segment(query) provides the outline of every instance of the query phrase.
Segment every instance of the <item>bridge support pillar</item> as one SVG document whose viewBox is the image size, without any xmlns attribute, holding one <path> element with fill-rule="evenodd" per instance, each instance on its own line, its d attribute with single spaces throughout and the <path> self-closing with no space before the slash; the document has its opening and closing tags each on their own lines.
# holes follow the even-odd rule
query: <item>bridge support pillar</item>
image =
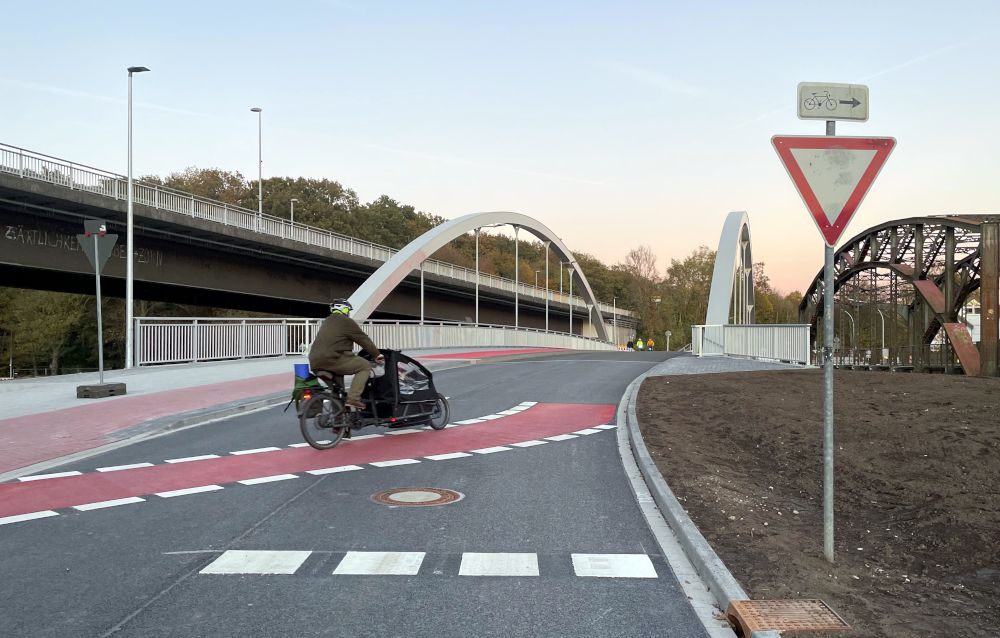
<svg viewBox="0 0 1000 638">
<path fill-rule="evenodd" d="M 981 257 L 981 335 L 980 348 L 981 364 L 980 377 L 996 377 L 998 373 L 998 333 L 1000 329 L 998 322 L 1000 311 L 1000 265 L 1000 218 L 992 218 L 981 225 L 980 253 Z"/>
</svg>

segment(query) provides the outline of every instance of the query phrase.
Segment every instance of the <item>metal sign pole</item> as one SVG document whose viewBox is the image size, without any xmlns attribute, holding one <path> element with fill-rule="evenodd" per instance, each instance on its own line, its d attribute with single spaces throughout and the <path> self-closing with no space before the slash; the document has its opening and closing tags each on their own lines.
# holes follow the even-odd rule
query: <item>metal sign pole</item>
<svg viewBox="0 0 1000 638">
<path fill-rule="evenodd" d="M 102 318 L 101 299 L 100 262 L 99 257 L 97 259 L 97 267 L 95 267 L 96 292 L 97 325 L 98 341 L 99 367 L 99 383 L 104 384 L 103 373 L 103 341 Z M 94 256 L 99 256 L 98 240 L 99 238 L 99 233 L 93 233 L 94 247 Z"/>
<path fill-rule="evenodd" d="M 824 290 L 824 311 L 823 333 L 824 344 L 823 379 L 823 519 L 824 553 L 826 561 L 834 563 L 834 495 L 833 456 L 834 452 L 833 437 L 834 433 L 833 404 L 833 358 L 832 354 L 834 326 L 834 247 L 825 243 Z M 826 135 L 835 136 L 835 121 L 827 121 L 826 126 Z"/>
</svg>

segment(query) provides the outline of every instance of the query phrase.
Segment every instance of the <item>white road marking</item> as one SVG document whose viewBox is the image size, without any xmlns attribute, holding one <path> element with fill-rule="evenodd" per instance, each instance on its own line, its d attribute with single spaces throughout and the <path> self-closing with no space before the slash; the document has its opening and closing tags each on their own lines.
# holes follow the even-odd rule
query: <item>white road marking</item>
<svg viewBox="0 0 1000 638">
<path fill-rule="evenodd" d="M 229 454 L 234 455 L 243 455 L 260 453 L 274 451 L 279 451 L 281 448 L 273 447 L 267 447 L 255 449 L 234 451 Z"/>
<path fill-rule="evenodd" d="M 357 441 L 367 439 L 375 438 L 379 438 L 383 436 L 382 434 L 368 434 L 370 435 L 353 436 L 349 439 L 342 439 L 345 441 Z"/>
<path fill-rule="evenodd" d="M 362 470 L 363 467 L 355 465 L 347 465 L 345 466 L 339 466 L 306 471 L 306 473 L 313 475 L 322 475 L 326 474 L 357 470 Z"/>
<path fill-rule="evenodd" d="M 481 419 L 478 419 L 482 421 L 485 420 L 492 420 L 499 419 L 504 417 L 504 415 L 500 414 L 490 414 L 492 415 L 487 415 L 479 418 Z"/>
<path fill-rule="evenodd" d="M 494 446 L 496 447 L 482 448 L 484 449 L 471 450 L 472 452 L 480 454 L 488 454 L 505 451 L 510 451 L 512 448 L 501 446 Z"/>
<path fill-rule="evenodd" d="M 385 433 L 388 435 L 397 435 L 415 433 L 421 432 L 421 429 L 415 429 L 409 428 L 411 429 L 407 429 L 391 430 Z"/>
<path fill-rule="evenodd" d="M 655 569 L 647 554 L 571 554 L 575 575 L 583 577 L 633 578 L 658 578 Z"/>
<path fill-rule="evenodd" d="M 236 482 L 246 485 L 254 485 L 264 483 L 293 479 L 298 478 L 297 474 L 282 474 L 280 475 L 276 475 L 256 478 L 238 481 Z"/>
<path fill-rule="evenodd" d="M 579 438 L 575 435 L 569 434 L 564 434 L 560 435 L 557 435 L 549 437 L 543 437 L 549 441 L 563 441 L 575 438 Z"/>
<path fill-rule="evenodd" d="M 105 467 L 100 468 L 96 468 L 96 471 L 101 472 L 110 472 L 115 471 L 132 469 L 146 467 L 151 467 L 155 466 L 151 463 L 145 462 L 143 463 L 139 463 L 126 465 Z"/>
<path fill-rule="evenodd" d="M 588 435 L 600 432 L 601 431 L 593 428 L 588 428 L 579 431 L 575 431 L 574 434 L 587 435 Z"/>
<path fill-rule="evenodd" d="M 307 443 L 298 443 L 294 444 L 291 444 L 287 447 L 294 448 L 308 447 L 310 445 Z"/>
<path fill-rule="evenodd" d="M 527 441 L 508 444 L 510 445 L 523 448 L 545 444 L 547 442 L 539 440 L 531 440 Z"/>
<path fill-rule="evenodd" d="M 417 575 L 425 555 L 425 552 L 369 552 L 349 551 L 334 571 L 333 575 Z"/>
<path fill-rule="evenodd" d="M 519 405 L 527 407 L 531 407 L 538 404 L 536 403 L 538 402 L 523 402 L 520 404 Z"/>
<path fill-rule="evenodd" d="M 64 472 L 48 474 L 28 476 L 18 478 L 18 480 L 23 482 L 56 478 L 71 476 L 81 475 L 82 473 L 78 471 L 71 471 L 67 472 Z"/>
<path fill-rule="evenodd" d="M 177 490 L 156 493 L 156 495 L 165 498 L 169 498 L 173 497 L 219 490 L 225 489 L 221 486 L 217 485 L 205 485 L 207 486 L 202 486 Z"/>
<path fill-rule="evenodd" d="M 137 497 L 126 497 L 128 498 L 117 499 L 81 505 L 73 506 L 73 508 L 82 511 L 86 511 L 136 503 L 145 502 L 145 499 Z"/>
<path fill-rule="evenodd" d="M 539 576 L 537 555 L 533 553 L 464 553 L 459 571 L 459 576 Z"/>
<path fill-rule="evenodd" d="M 311 555 L 311 551 L 263 551 L 229 550 L 199 572 L 203 574 L 293 574 L 306 560 Z"/>
<path fill-rule="evenodd" d="M 219 458 L 221 457 L 219 455 L 211 454 L 206 455 L 196 456 L 173 459 L 169 459 L 164 462 L 168 463 L 179 463 L 195 461 Z"/>
<path fill-rule="evenodd" d="M 512 415 L 517 414 L 521 411 L 519 410 L 514 409 L 511 409 L 503 411 L 497 413 L 497 414 L 502 415 Z"/>
<path fill-rule="evenodd" d="M 449 425 L 448 427 L 451 427 L 451 425 L 462 425 L 478 423 L 482 422 L 484 420 L 479 418 L 474 418 L 476 419 L 471 419 L 460 421 L 454 423 Z"/>
<path fill-rule="evenodd" d="M 371 465 L 378 467 L 388 467 L 400 465 L 419 463 L 421 461 L 414 459 L 399 459 L 397 460 L 393 460 L 376 462 L 372 462 Z"/>
<path fill-rule="evenodd" d="M 472 456 L 473 455 L 463 452 L 435 455 L 424 457 L 430 460 L 447 460 Z"/>
<path fill-rule="evenodd" d="M 597 429 L 605 430 L 618 428 L 617 427 L 617 425 L 607 424 L 603 424 L 605 425 L 601 425 L 593 426 Z"/>
<path fill-rule="evenodd" d="M 56 512 L 51 510 L 41 511 L 5 517 L 0 517 L 0 525 L 2 525 L 43 518 L 60 515 Z"/>
</svg>

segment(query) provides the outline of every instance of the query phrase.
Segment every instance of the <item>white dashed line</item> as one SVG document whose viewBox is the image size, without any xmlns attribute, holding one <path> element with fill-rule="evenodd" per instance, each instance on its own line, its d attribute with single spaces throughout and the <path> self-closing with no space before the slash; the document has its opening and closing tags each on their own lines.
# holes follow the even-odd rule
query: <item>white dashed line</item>
<svg viewBox="0 0 1000 638">
<path fill-rule="evenodd" d="M 237 481 L 239 483 L 245 485 L 253 485 L 271 482 L 294 479 L 299 477 L 295 474 L 283 474 L 279 475 L 276 475 Z"/>
<path fill-rule="evenodd" d="M 609 424 L 606 424 L 602 425 L 598 425 L 593 427 L 596 429 L 606 430 L 609 429 L 613 429 L 617 428 L 617 425 Z"/>
<path fill-rule="evenodd" d="M 523 402 L 519 405 L 527 407 L 531 407 L 537 405 L 537 402 Z"/>
<path fill-rule="evenodd" d="M 514 409 L 511 409 L 503 411 L 496 413 L 499 415 L 512 415 L 517 414 L 521 411 L 519 410 Z"/>
<path fill-rule="evenodd" d="M 533 553 L 464 553 L 459 571 L 459 576 L 539 576 L 537 555 Z"/>
<path fill-rule="evenodd" d="M 81 505 L 73 506 L 73 508 L 82 511 L 87 511 L 129 504 L 145 502 L 144 499 L 137 497 L 126 497 L 128 498 L 117 499 Z"/>
<path fill-rule="evenodd" d="M 572 554 L 572 560 L 576 576 L 587 577 L 626 578 L 658 578 L 655 569 L 647 554 Z"/>
<path fill-rule="evenodd" d="M 455 425 L 462 425 L 473 424 L 483 422 L 483 419 L 478 418 L 474 419 L 470 419 L 456 422 L 447 426 L 448 427 Z"/>
<path fill-rule="evenodd" d="M 372 462 L 371 465 L 378 467 L 390 467 L 394 466 L 418 463 L 421 461 L 414 459 L 399 459 L 397 460 L 382 461 L 376 462 Z"/>
<path fill-rule="evenodd" d="M 423 430 L 410 428 L 408 429 L 390 430 L 384 434 L 391 435 L 398 435 L 405 434 L 418 433 Z"/>
<path fill-rule="evenodd" d="M 379 438 L 383 436 L 382 434 L 368 434 L 370 435 L 353 436 L 349 439 L 344 439 L 344 441 L 356 441 L 374 438 Z"/>
<path fill-rule="evenodd" d="M 579 431 L 575 431 L 574 434 L 584 435 L 588 435 L 600 432 L 601 431 L 593 428 L 588 428 Z"/>
<path fill-rule="evenodd" d="M 260 453 L 274 451 L 279 451 L 281 448 L 273 447 L 265 447 L 261 448 L 246 450 L 234 451 L 229 454 L 233 455 L 244 455 Z"/>
<path fill-rule="evenodd" d="M 145 467 L 152 467 L 155 465 L 151 463 L 145 462 L 143 463 L 139 463 L 126 465 L 105 467 L 100 468 L 96 468 L 96 471 L 101 472 L 109 472 L 132 469 L 140 468 Z"/>
<path fill-rule="evenodd" d="M 579 438 L 575 435 L 569 434 L 564 434 L 548 437 L 543 437 L 549 441 L 563 441 L 575 438 Z"/>
<path fill-rule="evenodd" d="M 468 453 L 462 452 L 453 453 L 436 455 L 424 457 L 430 460 L 440 461 L 441 460 L 447 460 L 472 456 L 473 455 Z"/>
<path fill-rule="evenodd" d="M 479 418 L 480 421 L 484 421 L 493 420 L 497 419 L 504 418 L 505 415 L 499 414 L 490 414 L 492 415 L 487 415 Z"/>
<path fill-rule="evenodd" d="M 306 560 L 311 555 L 311 551 L 262 551 L 228 550 L 198 573 L 205 574 L 293 574 Z"/>
<path fill-rule="evenodd" d="M 306 473 L 313 475 L 322 475 L 363 469 L 363 467 L 356 465 L 348 465 L 344 466 L 339 466 L 312 470 L 308 470 Z"/>
<path fill-rule="evenodd" d="M 78 471 L 70 471 L 68 472 L 64 472 L 40 475 L 21 477 L 18 480 L 23 482 L 56 478 L 64 477 L 81 475 L 82 473 Z"/>
<path fill-rule="evenodd" d="M 295 444 L 291 444 L 287 447 L 294 448 L 298 448 L 307 447 L 310 445 L 307 443 L 297 443 Z"/>
<path fill-rule="evenodd" d="M 417 575 L 425 555 L 425 552 L 367 552 L 349 551 L 338 565 L 332 574 L 339 575 Z"/>
<path fill-rule="evenodd" d="M 523 448 L 546 444 L 546 441 L 536 440 L 531 440 L 527 441 L 508 444 L 513 446 Z"/>
<path fill-rule="evenodd" d="M 473 452 L 479 454 L 488 454 L 505 451 L 510 451 L 512 448 L 501 446 L 494 446 L 496 447 L 482 448 L 484 449 L 470 450 Z"/>
<path fill-rule="evenodd" d="M 3 525 L 49 517 L 60 515 L 56 512 L 51 510 L 41 511 L 5 517 L 0 517 L 0 525 Z"/>
<path fill-rule="evenodd" d="M 180 463 L 219 458 L 219 455 L 211 454 L 206 455 L 196 456 L 173 459 L 169 459 L 164 462 L 168 463 Z"/>
<path fill-rule="evenodd" d="M 177 490 L 156 493 L 156 495 L 164 498 L 168 498 L 192 494 L 214 491 L 225 489 L 221 486 L 217 485 L 205 485 L 207 486 L 202 486 Z"/>
</svg>

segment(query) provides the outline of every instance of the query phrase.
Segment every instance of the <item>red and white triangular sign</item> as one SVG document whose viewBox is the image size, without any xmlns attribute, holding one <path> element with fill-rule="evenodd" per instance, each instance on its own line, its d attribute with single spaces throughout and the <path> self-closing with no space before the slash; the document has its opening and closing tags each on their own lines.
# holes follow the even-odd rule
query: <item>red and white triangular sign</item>
<svg viewBox="0 0 1000 638">
<path fill-rule="evenodd" d="M 772 143 L 828 246 L 835 246 L 860 205 L 896 143 L 895 138 L 872 138 L 821 136 L 773 136 Z"/>
</svg>

